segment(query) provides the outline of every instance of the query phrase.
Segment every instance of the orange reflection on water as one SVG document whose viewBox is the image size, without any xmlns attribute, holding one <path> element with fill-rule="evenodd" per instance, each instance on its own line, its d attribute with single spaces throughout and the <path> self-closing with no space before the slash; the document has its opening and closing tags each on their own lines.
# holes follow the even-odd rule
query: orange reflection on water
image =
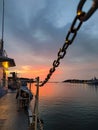
<svg viewBox="0 0 98 130">
<path fill-rule="evenodd" d="M 73 98 L 77 96 L 77 97 L 81 96 L 82 90 L 84 93 L 84 87 L 82 87 L 82 85 L 75 84 L 77 85 L 73 84 L 59 83 L 46 83 L 44 86 L 39 88 L 39 93 L 40 97 L 46 97 L 44 98 L 48 97 L 51 98 L 49 97 L 53 98 L 57 97 L 61 98 L 59 97 L 64 97 L 68 98 L 69 97 Z M 32 91 L 35 95 L 36 91 L 36 87 L 33 83 L 32 87 Z"/>
<path fill-rule="evenodd" d="M 42 96 L 53 97 L 55 95 L 56 91 L 55 92 L 55 87 L 53 87 L 54 85 L 50 83 L 48 83 L 44 86 L 39 88 L 39 95 Z M 34 94 L 36 94 L 36 87 L 33 83 L 31 89 Z"/>
</svg>

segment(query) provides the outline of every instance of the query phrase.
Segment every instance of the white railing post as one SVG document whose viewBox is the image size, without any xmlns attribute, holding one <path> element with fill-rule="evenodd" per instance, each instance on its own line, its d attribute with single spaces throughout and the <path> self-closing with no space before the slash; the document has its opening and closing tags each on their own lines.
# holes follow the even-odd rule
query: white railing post
<svg viewBox="0 0 98 130">
<path fill-rule="evenodd" d="M 36 88 L 37 86 L 36 91 L 35 99 L 34 112 L 34 130 L 38 130 L 37 129 L 38 123 L 37 125 L 38 120 L 38 116 L 39 112 L 38 114 L 39 101 L 39 77 L 37 77 L 36 80 Z"/>
</svg>

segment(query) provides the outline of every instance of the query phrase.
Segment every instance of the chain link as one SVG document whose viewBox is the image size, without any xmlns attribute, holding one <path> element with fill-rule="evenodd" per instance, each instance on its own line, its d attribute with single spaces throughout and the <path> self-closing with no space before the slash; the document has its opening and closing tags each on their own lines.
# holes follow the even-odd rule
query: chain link
<svg viewBox="0 0 98 130">
<path fill-rule="evenodd" d="M 66 51 L 69 46 L 70 45 L 72 44 L 77 34 L 77 33 L 81 26 L 83 22 L 89 19 L 89 18 L 95 11 L 98 7 L 98 0 L 94 0 L 94 2 L 90 10 L 86 13 L 82 11 L 82 8 L 84 4 L 86 1 L 87 0 L 80 0 L 80 1 L 77 8 L 77 14 L 73 21 L 71 26 L 69 30 L 65 39 L 65 43 L 63 44 L 62 49 L 61 47 L 57 55 L 57 59 L 53 61 L 53 67 L 51 68 L 50 69 L 48 74 L 44 81 L 39 85 L 42 86 L 46 83 L 47 83 L 50 78 L 56 69 L 59 65 L 60 64 L 60 60 L 63 59 L 66 54 Z"/>
<path fill-rule="evenodd" d="M 87 13 L 83 12 L 82 9 L 84 5 L 87 0 L 80 0 L 80 2 L 77 9 L 77 14 L 80 15 L 80 14 L 85 13 L 85 15 L 80 17 L 81 22 L 82 21 L 85 21 L 89 19 L 94 12 L 95 12 L 98 7 L 98 0 L 93 0 L 93 3 L 91 7 L 88 11 Z"/>
</svg>

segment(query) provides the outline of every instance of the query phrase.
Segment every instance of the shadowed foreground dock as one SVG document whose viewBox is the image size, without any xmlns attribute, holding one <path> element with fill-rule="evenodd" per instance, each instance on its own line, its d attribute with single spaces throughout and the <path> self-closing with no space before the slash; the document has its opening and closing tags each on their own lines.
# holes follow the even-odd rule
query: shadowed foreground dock
<svg viewBox="0 0 98 130">
<path fill-rule="evenodd" d="M 28 128 L 28 121 L 27 116 L 23 109 L 21 109 L 18 113 L 18 109 L 17 100 L 15 99 L 16 93 L 14 92 L 8 92 L 6 95 L 1 98 L 0 99 L 0 130 L 27 130 Z"/>
</svg>

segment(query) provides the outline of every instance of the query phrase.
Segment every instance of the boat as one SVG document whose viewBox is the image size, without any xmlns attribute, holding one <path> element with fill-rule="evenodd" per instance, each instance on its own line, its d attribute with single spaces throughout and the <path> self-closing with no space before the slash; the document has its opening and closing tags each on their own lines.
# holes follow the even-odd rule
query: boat
<svg viewBox="0 0 98 130">
<path fill-rule="evenodd" d="M 95 76 L 93 79 L 87 81 L 87 84 L 96 85 L 98 85 L 98 80 Z"/>
</svg>

